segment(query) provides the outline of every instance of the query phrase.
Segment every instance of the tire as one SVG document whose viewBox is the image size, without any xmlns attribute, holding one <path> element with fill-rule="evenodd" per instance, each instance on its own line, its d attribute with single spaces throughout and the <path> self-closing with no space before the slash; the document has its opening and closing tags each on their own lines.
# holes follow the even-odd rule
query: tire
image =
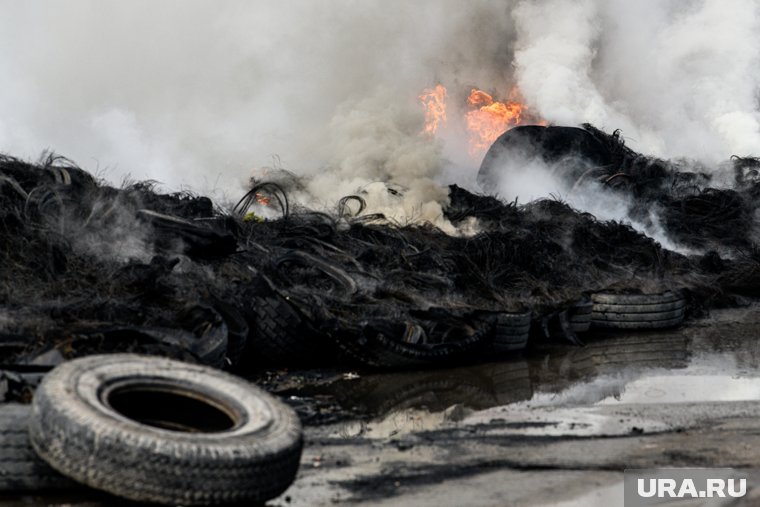
<svg viewBox="0 0 760 507">
<path fill-rule="evenodd" d="M 612 294 L 598 293 L 592 295 L 592 300 L 594 304 L 624 305 L 660 305 L 664 303 L 670 303 L 683 301 L 683 297 L 679 292 L 667 291 L 660 294 Z"/>
<path fill-rule="evenodd" d="M 599 312 L 594 313 L 593 317 L 596 322 L 603 321 L 607 322 L 614 321 L 627 322 L 658 321 L 675 319 L 683 317 L 684 313 L 683 309 L 653 313 L 635 313 L 607 312 L 603 313 Z"/>
<path fill-rule="evenodd" d="M 593 305 L 592 301 L 581 301 L 572 306 L 569 311 L 569 317 L 568 321 L 571 329 L 576 333 L 583 333 L 589 331 L 591 326 Z"/>
<path fill-rule="evenodd" d="M 241 379 L 210 368 L 160 358 L 124 354 L 85 357 L 62 364 L 45 378 L 35 394 L 29 426 L 30 441 L 38 455 L 59 472 L 90 487 L 133 500 L 171 505 L 212 505 L 237 502 L 256 503 L 276 497 L 288 488 L 297 473 L 302 446 L 300 422 L 292 410 L 265 392 Z"/>
<path fill-rule="evenodd" d="M 659 329 L 677 326 L 682 323 L 685 315 L 686 302 L 682 294 L 677 291 L 668 291 L 663 293 L 651 295 L 637 294 L 630 295 L 608 294 L 592 294 L 593 310 L 591 315 L 592 325 L 597 328 L 618 329 Z"/>
<path fill-rule="evenodd" d="M 240 362 L 243 356 L 243 352 L 247 344 L 249 332 L 249 327 L 247 322 L 243 316 L 235 306 L 220 300 L 216 300 L 213 304 L 214 309 L 219 313 L 226 323 L 228 330 L 228 335 L 226 356 L 230 363 L 233 367 L 237 366 Z"/>
<path fill-rule="evenodd" d="M 477 175 L 477 183 L 486 193 L 492 193 L 497 189 L 503 175 L 509 168 L 509 161 L 536 157 L 551 165 L 571 157 L 582 162 L 573 164 L 555 175 L 571 185 L 578 180 L 588 167 L 604 167 L 612 163 L 610 151 L 597 136 L 585 129 L 576 127 L 524 125 L 512 128 L 495 140 L 485 155 Z M 514 158 L 516 153 L 521 158 Z"/>
<path fill-rule="evenodd" d="M 266 296 L 257 296 L 253 298 L 253 305 L 251 309 L 254 316 L 249 342 L 249 350 L 248 355 L 253 362 L 269 366 L 305 366 L 317 363 L 322 356 L 322 351 L 317 340 L 317 334 L 302 316 L 298 310 L 279 294 L 274 293 Z"/>
<path fill-rule="evenodd" d="M 528 311 L 519 313 L 500 313 L 496 316 L 492 344 L 493 350 L 497 353 L 506 353 L 525 349 L 527 345 L 529 335 L 532 313 Z"/>
<path fill-rule="evenodd" d="M 228 352 L 229 332 L 227 321 L 217 309 L 207 305 L 197 304 L 185 308 L 179 316 L 179 320 L 187 331 L 191 331 L 195 340 L 189 350 L 198 357 L 201 363 L 217 368 L 223 368 L 225 364 L 225 358 Z"/>
<path fill-rule="evenodd" d="M 14 404 L 1 404 L 0 409 L 0 492 L 38 491 L 58 489 L 76 488 L 77 484 L 57 472 L 36 455 L 29 442 L 28 429 L 28 420 L 32 409 L 28 405 Z"/>
<path fill-rule="evenodd" d="M 653 313 L 670 311 L 684 309 L 686 304 L 684 300 L 665 303 L 647 304 L 622 304 L 618 305 L 610 304 L 594 303 L 593 307 L 593 312 L 598 313 L 604 313 L 608 312 L 617 313 L 630 313 L 634 314 L 643 313 Z"/>
</svg>

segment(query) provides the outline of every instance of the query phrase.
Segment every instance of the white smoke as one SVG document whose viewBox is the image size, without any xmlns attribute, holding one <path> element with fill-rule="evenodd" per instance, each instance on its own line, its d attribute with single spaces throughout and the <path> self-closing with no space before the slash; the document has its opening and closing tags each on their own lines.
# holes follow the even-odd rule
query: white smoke
<svg viewBox="0 0 760 507">
<path fill-rule="evenodd" d="M 561 177 L 562 161 L 548 165 L 544 160 L 512 151 L 500 161 L 502 170 L 501 177 L 493 190 L 503 200 L 524 203 L 541 198 L 552 198 L 561 200 L 574 208 L 593 214 L 597 219 L 605 221 L 610 220 L 624 221 L 639 231 L 656 240 L 665 248 L 682 253 L 693 253 L 694 250 L 679 244 L 670 239 L 661 225 L 656 209 L 650 209 L 644 220 L 631 218 L 629 211 L 634 204 L 625 194 L 611 191 L 602 185 L 595 182 L 571 185 Z"/>
<path fill-rule="evenodd" d="M 756 1 L 678 0 L 594 0 L 476 1 L 437 0 L 357 2 L 348 0 L 225 1 L 177 0 L 84 0 L 23 2 L 0 0 L 0 151 L 31 158 L 49 148 L 116 183 L 125 177 L 158 179 L 171 189 L 187 188 L 239 197 L 250 175 L 277 155 L 285 168 L 306 176 L 311 203 L 331 207 L 341 195 L 365 191 L 372 209 L 395 217 L 439 221 L 449 181 L 472 184 L 480 161 L 468 155 L 458 107 L 451 107 L 443 143 L 420 137 L 422 110 L 416 98 L 422 89 L 442 82 L 449 90 L 449 104 L 462 104 L 472 85 L 504 97 L 516 83 L 533 111 L 552 123 L 575 125 L 588 121 L 608 131 L 621 128 L 631 148 L 664 157 L 687 156 L 712 164 L 731 155 L 760 152 L 760 117 L 757 104 L 760 79 L 760 45 L 755 43 L 760 18 Z M 510 190 L 522 200 L 549 195 L 549 185 L 525 175 L 516 175 Z M 387 186 L 404 189 L 401 199 L 384 191 Z"/>
<path fill-rule="evenodd" d="M 277 2 L 172 0 L 162 1 L 74 0 L 64 3 L 49 0 L 33 3 L 0 0 L 0 146 L 3 151 L 34 157 L 46 147 L 68 155 L 84 165 L 110 168 L 110 178 L 117 182 L 124 173 L 160 179 L 171 185 L 213 183 L 217 177 L 244 176 L 250 167 L 266 163 L 277 153 L 293 170 L 315 170 L 325 162 L 310 155 L 324 140 L 323 134 L 341 104 L 371 96 L 378 87 L 391 88 L 404 106 L 435 78 L 426 60 L 434 60 L 434 50 L 446 37 L 448 12 L 456 12 L 455 2 L 431 2 L 421 9 L 403 2 L 364 5 L 346 0 L 317 3 L 304 0 Z"/>
<path fill-rule="evenodd" d="M 760 27 L 760 4 L 751 0 L 726 3 L 713 0 L 674 1 L 647 0 L 638 2 L 589 0 L 542 0 L 519 2 L 511 12 L 517 30 L 514 58 L 516 80 L 527 100 L 548 122 L 567 125 L 589 122 L 605 130 L 622 129 L 628 145 L 637 151 L 666 158 L 683 157 L 701 161 L 700 170 L 720 171 L 719 162 L 733 154 L 746 155 L 760 152 L 760 113 L 757 106 L 760 81 L 760 45 L 751 43 Z M 513 160 L 506 172 L 514 175 L 503 179 L 497 190 L 506 197 L 537 198 L 536 185 L 574 205 L 602 219 L 625 220 L 669 249 L 685 251 L 666 236 L 653 209 L 646 224 L 628 217 L 629 202 L 600 188 L 569 189 L 540 162 L 534 162 L 528 171 L 517 169 Z"/>
<path fill-rule="evenodd" d="M 376 92 L 368 98 L 341 106 L 330 124 L 331 136 L 324 155 L 329 162 L 321 171 L 312 175 L 307 181 L 307 190 L 314 200 L 328 206 L 346 195 L 357 194 L 366 200 L 368 212 L 381 214 L 400 223 L 418 221 L 431 222 L 450 232 L 455 230 L 444 218 L 442 206 L 448 199 L 448 190 L 434 181 L 441 168 L 441 154 L 438 144 L 420 134 L 423 124 L 416 108 L 398 100 L 393 94 Z"/>
<path fill-rule="evenodd" d="M 760 25 L 760 5 L 754 0 L 721 1 L 713 0 L 646 0 L 635 2 L 620 0 L 540 0 L 533 2 L 520 2 L 512 12 L 518 34 L 514 56 L 518 83 L 528 101 L 549 121 L 564 124 L 593 123 L 606 130 L 621 128 L 633 149 L 665 157 L 686 156 L 715 163 L 733 154 L 743 155 L 760 152 L 760 114 L 758 110 L 758 86 L 760 82 L 760 45 L 755 43 Z"/>
</svg>

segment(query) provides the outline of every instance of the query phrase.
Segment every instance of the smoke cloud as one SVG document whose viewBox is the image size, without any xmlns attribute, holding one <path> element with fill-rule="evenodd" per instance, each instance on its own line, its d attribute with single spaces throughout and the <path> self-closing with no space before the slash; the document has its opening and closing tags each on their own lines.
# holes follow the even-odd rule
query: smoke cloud
<svg viewBox="0 0 760 507">
<path fill-rule="evenodd" d="M 446 202 L 445 184 L 455 182 L 473 187 L 479 159 L 468 154 L 459 107 L 473 85 L 504 98 L 516 83 L 532 111 L 552 123 L 574 125 L 588 121 L 607 131 L 620 127 L 632 149 L 663 157 L 687 156 L 712 164 L 733 154 L 746 155 L 760 151 L 758 88 L 760 82 L 759 7 L 753 0 L 722 2 L 715 0 L 596 0 L 476 1 L 434 0 L 373 2 L 286 0 L 279 2 L 231 0 L 216 2 L 193 0 L 84 0 L 23 2 L 0 0 L 0 151 L 31 158 L 50 148 L 116 184 L 125 177 L 157 179 L 171 189 L 189 188 L 235 200 L 251 175 L 277 157 L 283 167 L 306 177 L 309 204 L 330 208 L 342 195 L 363 192 L 373 210 L 398 218 L 430 220 L 446 228 L 439 215 Z M 449 122 L 438 140 L 419 136 L 424 120 L 417 94 L 440 81 L 449 89 Z M 555 191 L 534 177 L 516 175 L 509 190 L 523 201 Z M 401 189 L 401 195 L 387 192 L 388 187 Z"/>
<path fill-rule="evenodd" d="M 760 26 L 760 6 L 752 0 L 738 0 L 727 3 L 713 0 L 685 1 L 644 0 L 640 2 L 579 0 L 575 1 L 548 0 L 519 3 L 512 12 L 518 34 L 514 58 L 518 82 L 525 96 L 548 121 L 564 124 L 593 123 L 606 130 L 622 129 L 632 148 L 666 158 L 685 156 L 713 163 L 734 154 L 743 155 L 757 152 L 760 145 L 760 115 L 758 111 L 758 87 L 760 80 L 760 46 L 752 43 Z"/>
</svg>

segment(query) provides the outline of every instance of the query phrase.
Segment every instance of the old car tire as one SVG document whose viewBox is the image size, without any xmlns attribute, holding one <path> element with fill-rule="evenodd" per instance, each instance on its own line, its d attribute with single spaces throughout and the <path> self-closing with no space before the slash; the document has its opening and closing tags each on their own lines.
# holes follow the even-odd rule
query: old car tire
<svg viewBox="0 0 760 507">
<path fill-rule="evenodd" d="M 0 404 L 0 492 L 39 491 L 75 487 L 76 483 L 58 473 L 36 455 L 29 442 L 28 429 L 28 421 L 31 410 L 29 405 L 13 404 Z"/>
<path fill-rule="evenodd" d="M 281 295 L 274 293 L 270 295 L 254 297 L 251 310 L 254 316 L 249 337 L 248 352 L 251 361 L 270 366 L 309 366 L 318 364 L 325 359 L 325 346 L 319 335 L 295 305 Z"/>
<path fill-rule="evenodd" d="M 302 442 L 300 423 L 292 410 L 262 390 L 237 377 L 205 367 L 161 358 L 124 354 L 83 357 L 60 365 L 43 380 L 34 397 L 29 425 L 30 440 L 37 454 L 62 474 L 94 488 L 133 500 L 166 504 L 205 505 L 238 502 L 262 502 L 281 494 L 293 480 L 299 464 Z"/>
<path fill-rule="evenodd" d="M 233 367 L 238 365 L 243 357 L 243 353 L 248 341 L 249 330 L 249 326 L 246 320 L 238 309 L 233 305 L 227 303 L 220 300 L 216 300 L 213 306 L 226 322 L 228 330 L 228 339 L 226 356 Z"/>
<path fill-rule="evenodd" d="M 592 325 L 599 328 L 620 329 L 658 329 L 676 326 L 682 322 L 685 316 L 686 302 L 682 294 L 677 291 L 667 291 L 660 294 L 606 294 L 602 293 L 592 295 L 593 308 L 592 315 Z"/>
<path fill-rule="evenodd" d="M 229 328 L 226 320 L 217 308 L 203 304 L 197 304 L 186 307 L 179 317 L 187 331 L 190 331 L 195 339 L 189 350 L 198 358 L 201 363 L 217 368 L 223 368 L 228 351 L 229 337 Z"/>
<path fill-rule="evenodd" d="M 568 313 L 569 315 L 568 319 L 570 327 L 575 333 L 583 333 L 589 331 L 591 325 L 593 304 L 589 299 L 585 301 L 582 301 L 575 304 L 571 307 Z"/>
<path fill-rule="evenodd" d="M 644 304 L 615 304 L 593 303 L 593 312 L 598 313 L 612 312 L 615 313 L 633 313 L 631 314 L 665 312 L 684 309 L 686 305 L 685 300 L 682 300 L 664 303 Z"/>
<path fill-rule="evenodd" d="M 518 313 L 499 313 L 496 317 L 492 343 L 494 351 L 498 353 L 508 352 L 525 349 L 528 341 L 532 313 L 529 311 Z"/>
</svg>

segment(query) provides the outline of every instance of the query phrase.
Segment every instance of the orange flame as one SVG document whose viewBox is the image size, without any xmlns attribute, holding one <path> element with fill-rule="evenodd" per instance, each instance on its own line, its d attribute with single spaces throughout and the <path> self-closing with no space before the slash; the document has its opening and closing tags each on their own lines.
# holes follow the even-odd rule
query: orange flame
<svg viewBox="0 0 760 507">
<path fill-rule="evenodd" d="M 468 111 L 463 115 L 468 132 L 469 142 L 468 152 L 475 158 L 486 151 L 495 140 L 504 132 L 515 126 L 528 123 L 542 125 L 548 124 L 529 112 L 517 87 L 513 87 L 508 95 L 508 99 L 504 102 L 495 101 L 492 95 L 478 89 L 472 89 L 467 99 Z M 425 89 L 419 97 L 425 111 L 425 125 L 421 134 L 433 137 L 441 126 L 446 122 L 447 98 L 447 90 L 443 85 L 439 84 L 433 88 Z"/>
<path fill-rule="evenodd" d="M 425 109 L 425 125 L 423 129 L 422 134 L 433 136 L 437 131 L 440 125 L 446 123 L 446 102 L 447 94 L 446 89 L 443 85 L 439 84 L 434 88 L 430 89 L 425 89 L 419 97 Z"/>
<path fill-rule="evenodd" d="M 493 142 L 503 133 L 510 128 L 521 124 L 527 108 L 522 102 L 519 92 L 516 87 L 513 87 L 506 102 L 494 101 L 492 96 L 481 90 L 473 89 L 468 97 L 467 102 L 472 109 L 465 114 L 465 120 L 469 133 L 469 150 L 471 155 L 476 155 L 488 149 Z"/>
<path fill-rule="evenodd" d="M 266 195 L 256 192 L 255 197 L 257 201 L 260 205 L 267 206 L 271 203 L 271 198 L 266 196 Z"/>
</svg>

